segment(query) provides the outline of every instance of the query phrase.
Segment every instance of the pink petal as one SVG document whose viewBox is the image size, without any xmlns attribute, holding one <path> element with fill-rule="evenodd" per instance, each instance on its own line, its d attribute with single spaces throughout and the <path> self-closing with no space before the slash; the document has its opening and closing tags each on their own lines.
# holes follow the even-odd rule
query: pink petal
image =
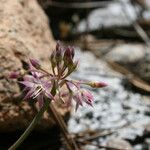
<svg viewBox="0 0 150 150">
<path fill-rule="evenodd" d="M 42 81 L 43 86 L 48 90 L 52 85 L 53 84 L 49 83 L 49 81 Z"/>
<path fill-rule="evenodd" d="M 39 61 L 35 59 L 30 59 L 30 64 L 31 62 L 32 66 L 38 69 L 40 66 Z"/>
<path fill-rule="evenodd" d="M 19 82 L 27 87 L 31 87 L 30 88 L 34 87 L 35 83 L 34 83 L 27 81 L 21 81 Z"/>
<path fill-rule="evenodd" d="M 51 93 L 47 92 L 45 92 L 45 95 L 51 100 L 55 100 Z"/>
<path fill-rule="evenodd" d="M 33 82 L 35 78 L 33 76 L 29 75 L 25 75 L 23 79 L 25 80 L 23 81 L 28 81 Z"/>
<path fill-rule="evenodd" d="M 31 96 L 34 92 L 34 89 L 32 89 L 28 91 L 23 100 L 27 100 L 31 98 Z"/>
<path fill-rule="evenodd" d="M 82 106 L 83 106 L 82 102 L 82 98 L 80 93 L 77 93 L 77 94 L 73 96 L 73 98 L 76 102 L 77 103 Z"/>
<path fill-rule="evenodd" d="M 82 101 L 83 101 L 89 105 L 92 106 L 93 99 L 93 95 L 88 91 L 86 90 L 82 90 L 81 93 L 82 97 Z"/>
</svg>

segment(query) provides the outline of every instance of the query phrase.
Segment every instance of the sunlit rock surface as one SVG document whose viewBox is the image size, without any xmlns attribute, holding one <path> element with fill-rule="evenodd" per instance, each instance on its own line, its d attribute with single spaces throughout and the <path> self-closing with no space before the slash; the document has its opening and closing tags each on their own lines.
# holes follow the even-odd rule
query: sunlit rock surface
<svg viewBox="0 0 150 150">
<path fill-rule="evenodd" d="M 27 68 L 26 62 L 28 62 L 29 58 L 35 58 L 41 61 L 41 64 L 46 68 L 51 69 L 48 66 L 49 58 L 50 54 L 54 47 L 55 43 L 51 34 L 48 24 L 48 20 L 46 16 L 41 8 L 35 0 L 0 0 L 0 21 L 1 19 L 0 26 L 0 132 L 6 132 L 19 130 L 23 129 L 24 130 L 28 125 L 37 112 L 37 109 L 30 106 L 27 102 L 23 102 L 19 103 L 22 97 L 18 99 L 16 98 L 22 91 L 22 90 L 16 81 L 8 80 L 8 74 L 12 71 L 18 71 L 23 70 Z M 45 114 L 45 118 L 41 124 L 42 128 L 40 129 L 50 128 L 54 123 L 49 115 L 50 114 Z M 66 110 L 60 107 L 59 112 L 63 115 L 65 114 Z"/>
</svg>

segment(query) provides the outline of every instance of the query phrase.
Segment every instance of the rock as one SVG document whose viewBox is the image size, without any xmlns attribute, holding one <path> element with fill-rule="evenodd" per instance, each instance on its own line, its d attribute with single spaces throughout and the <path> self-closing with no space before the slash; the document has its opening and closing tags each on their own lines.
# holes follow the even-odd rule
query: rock
<svg viewBox="0 0 150 150">
<path fill-rule="evenodd" d="M 95 9 L 89 13 L 88 18 L 88 30 L 92 31 L 101 28 L 101 29 L 116 26 L 116 27 L 123 26 L 127 26 L 131 24 L 137 18 L 137 14 L 135 13 L 134 8 L 132 5 L 127 2 L 126 1 L 122 7 L 122 5 L 119 1 L 117 2 L 110 2 L 106 7 L 102 8 Z M 80 22 L 79 23 L 77 27 L 78 32 L 82 32 L 86 31 L 86 24 L 87 24 L 85 19 Z M 127 14 L 130 18 L 131 19 L 127 19 L 126 15 L 123 10 L 123 6 Z"/>
<path fill-rule="evenodd" d="M 141 44 L 119 44 L 114 48 L 106 55 L 106 59 L 113 60 L 111 61 L 117 62 L 122 65 L 129 69 L 132 72 L 144 80 L 150 83 L 150 52 L 148 48 L 145 45 Z"/>
<path fill-rule="evenodd" d="M 147 123 L 145 126 L 145 131 L 146 133 L 150 133 L 150 121 L 148 125 Z"/>
<path fill-rule="evenodd" d="M 135 11 L 135 7 L 127 0 L 121 1 L 123 0 L 120 0 L 116 1 L 110 1 L 108 4 L 106 1 L 106 6 L 104 7 L 102 7 L 92 10 L 87 17 L 88 20 L 88 31 L 95 31 L 93 30 L 99 31 L 100 28 L 101 30 L 99 33 L 99 36 L 102 32 L 102 30 L 110 28 L 111 27 L 116 27 L 116 30 L 115 30 L 119 35 L 119 30 L 117 30 L 118 28 L 122 26 L 123 27 L 132 25 L 134 21 L 138 20 L 138 14 L 140 13 L 141 9 L 138 7 L 137 6 Z M 80 21 L 77 26 L 77 32 L 85 32 L 87 29 L 87 20 L 85 19 L 84 19 Z M 150 11 L 148 10 L 143 10 L 143 18 L 148 21 L 150 17 Z M 125 31 L 126 32 L 120 32 L 120 34 L 125 33 L 124 36 L 127 34 L 127 35 L 129 34 Z M 148 1 L 144 3 L 149 7 Z"/>
<path fill-rule="evenodd" d="M 116 62 L 118 62 L 122 64 L 128 65 L 136 63 L 140 60 L 144 58 L 145 54 L 145 46 L 144 46 L 140 44 L 119 44 L 111 50 L 106 56 L 106 58 L 112 60 Z"/>
<path fill-rule="evenodd" d="M 113 139 L 111 139 L 107 141 L 106 145 L 109 147 L 115 148 L 118 149 L 130 150 L 134 150 L 133 149 L 130 143 L 125 140 L 117 138 Z"/>
<path fill-rule="evenodd" d="M 150 64 L 149 66 L 150 62 L 150 49 L 148 49 L 145 54 L 145 57 L 139 61 L 136 65 L 137 66 L 133 68 L 133 71 L 141 77 L 141 78 L 150 83 Z"/>
<path fill-rule="evenodd" d="M 33 109 L 27 102 L 22 102 L 20 103 L 16 102 L 15 96 L 20 94 L 21 90 L 18 84 L 14 81 L 8 79 L 7 76 L 11 71 L 22 70 L 26 69 L 26 63 L 30 57 L 36 58 L 41 61 L 44 67 L 50 69 L 48 65 L 48 61 L 50 53 L 55 46 L 55 42 L 49 29 L 48 20 L 46 16 L 40 7 L 35 0 L 0 0 L 0 16 L 1 20 L 0 27 L 0 71 L 0 132 L 6 132 L 20 130 L 25 129 L 31 121 L 37 112 L 38 111 Z M 52 128 L 50 127 L 55 124 L 49 116 L 49 114 L 45 114 L 44 118 L 37 128 L 39 129 Z M 66 114 L 67 110 L 58 106 L 59 113 L 63 116 Z"/>
<path fill-rule="evenodd" d="M 150 1 L 148 0 L 131 0 L 132 3 L 135 4 L 139 5 L 144 9 L 150 9 Z"/>
<path fill-rule="evenodd" d="M 145 143 L 148 145 L 147 148 L 148 149 L 150 149 L 150 138 L 146 138 L 148 139 L 145 139 Z"/>
</svg>

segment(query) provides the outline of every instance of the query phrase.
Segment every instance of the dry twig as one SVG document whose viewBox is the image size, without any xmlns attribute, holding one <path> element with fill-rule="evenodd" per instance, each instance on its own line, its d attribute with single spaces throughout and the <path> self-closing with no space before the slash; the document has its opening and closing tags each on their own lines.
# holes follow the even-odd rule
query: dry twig
<svg viewBox="0 0 150 150">
<path fill-rule="evenodd" d="M 49 108 L 48 110 L 52 116 L 53 118 L 56 122 L 60 128 L 64 137 L 66 144 L 68 150 L 82 150 L 78 148 L 78 146 L 74 140 L 69 134 L 67 130 L 67 127 L 63 119 L 58 113 L 53 104 L 51 103 Z"/>
</svg>

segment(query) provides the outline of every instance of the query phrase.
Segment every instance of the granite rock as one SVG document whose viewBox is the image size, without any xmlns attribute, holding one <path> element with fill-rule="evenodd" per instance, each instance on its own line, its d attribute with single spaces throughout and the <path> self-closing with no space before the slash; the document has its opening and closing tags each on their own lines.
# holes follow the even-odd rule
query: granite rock
<svg viewBox="0 0 150 150">
<path fill-rule="evenodd" d="M 6 132 L 20 130 L 25 129 L 28 125 L 37 112 L 37 109 L 31 109 L 34 107 L 25 102 L 19 103 L 16 97 L 21 93 L 21 89 L 17 82 L 8 79 L 8 75 L 11 71 L 22 70 L 26 69 L 29 57 L 39 59 L 45 68 L 50 69 L 49 65 L 48 67 L 49 56 L 55 45 L 55 42 L 51 33 L 49 29 L 48 20 L 42 9 L 41 9 L 36 0 L 0 0 L 0 16 L 1 20 L 0 27 L 0 84 L 0 132 Z M 49 128 L 54 125 L 54 121 L 49 117 L 49 114 L 45 114 L 44 118 L 38 127 L 43 127 L 39 129 Z M 58 106 L 58 110 L 63 117 L 67 111 L 59 106 Z"/>
<path fill-rule="evenodd" d="M 106 145 L 109 147 L 112 147 L 118 149 L 130 150 L 134 150 L 133 149 L 130 143 L 125 140 L 117 138 L 113 139 L 110 139 L 108 140 Z"/>
<path fill-rule="evenodd" d="M 120 64 L 124 66 L 132 72 L 138 76 L 142 79 L 150 83 L 150 52 L 148 47 L 147 47 L 143 44 L 131 44 L 127 43 L 129 44 L 120 44 L 116 46 L 106 55 L 106 59 L 111 60 Z"/>
</svg>

